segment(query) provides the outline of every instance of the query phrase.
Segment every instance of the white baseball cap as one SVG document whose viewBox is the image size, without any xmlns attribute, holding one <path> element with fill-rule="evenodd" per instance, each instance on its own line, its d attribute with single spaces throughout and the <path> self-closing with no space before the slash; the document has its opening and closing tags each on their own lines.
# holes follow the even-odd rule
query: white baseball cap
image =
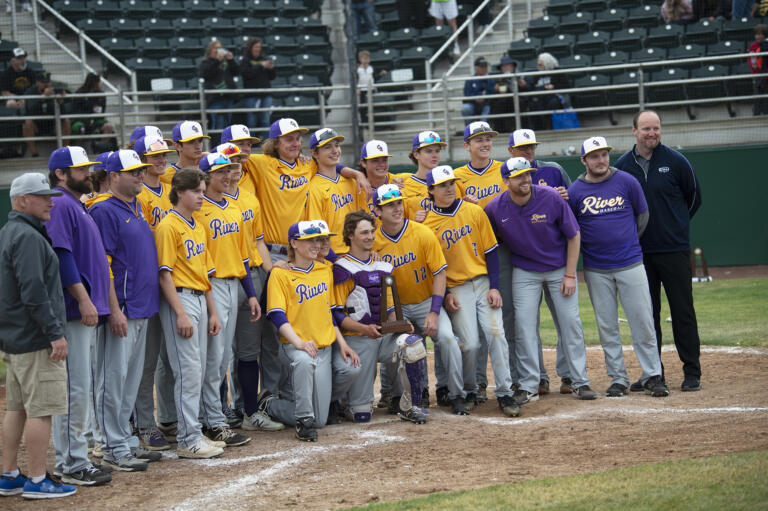
<svg viewBox="0 0 768 511">
<path fill-rule="evenodd" d="M 172 133 L 172 138 L 173 142 L 182 143 L 201 138 L 211 138 L 203 134 L 202 126 L 197 121 L 182 121 L 174 126 Z"/>
<path fill-rule="evenodd" d="M 20 175 L 12 181 L 9 194 L 11 198 L 22 195 L 38 195 L 59 196 L 63 194 L 60 191 L 51 189 L 48 179 L 42 173 L 32 172 Z"/>
<path fill-rule="evenodd" d="M 279 138 L 280 136 L 295 132 L 305 133 L 309 131 L 307 128 L 301 128 L 293 118 L 282 118 L 271 124 L 269 135 L 270 138 Z"/>
<path fill-rule="evenodd" d="M 600 136 L 592 137 L 585 140 L 582 145 L 581 152 L 581 156 L 583 157 L 592 152 L 597 150 L 604 149 L 611 150 L 612 146 L 608 145 L 605 138 Z"/>
<path fill-rule="evenodd" d="M 66 146 L 57 149 L 50 155 L 48 167 L 51 171 L 58 169 L 63 169 L 71 167 L 78 167 L 94 165 L 99 162 L 90 161 L 85 150 L 79 146 Z"/>
<path fill-rule="evenodd" d="M 106 172 L 126 172 L 149 167 L 153 165 L 146 163 L 142 163 L 138 154 L 133 150 L 124 149 L 122 150 L 115 151 L 107 158 Z"/>
<path fill-rule="evenodd" d="M 363 145 L 361 152 L 361 159 L 364 160 L 380 157 L 391 157 L 392 155 L 388 153 L 388 148 L 387 144 L 383 141 L 374 139 L 367 142 Z"/>
<path fill-rule="evenodd" d="M 428 186 L 435 186 L 444 182 L 457 179 L 454 174 L 453 170 L 450 166 L 446 165 L 441 165 L 434 168 L 427 172 L 426 178 L 426 182 Z"/>
<path fill-rule="evenodd" d="M 256 143 L 260 141 L 260 139 L 251 135 L 248 127 L 241 124 L 229 125 L 222 131 L 221 138 L 221 142 L 222 144 L 235 141 L 251 141 L 252 143 Z"/>
<path fill-rule="evenodd" d="M 520 129 L 515 131 L 510 135 L 509 146 L 512 147 L 518 147 L 528 145 L 536 145 L 540 143 L 536 141 L 536 136 L 534 131 L 530 129 Z"/>
</svg>

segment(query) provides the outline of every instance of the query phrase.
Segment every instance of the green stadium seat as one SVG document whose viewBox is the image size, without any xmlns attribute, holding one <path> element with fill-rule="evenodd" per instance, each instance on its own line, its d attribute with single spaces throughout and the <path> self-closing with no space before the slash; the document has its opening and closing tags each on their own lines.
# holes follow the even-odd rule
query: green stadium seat
<svg viewBox="0 0 768 511">
<path fill-rule="evenodd" d="M 722 26 L 721 37 L 722 40 L 729 40 L 750 41 L 753 39 L 754 27 L 762 21 L 758 18 L 739 18 L 725 21 Z"/>
<path fill-rule="evenodd" d="M 276 5 L 281 15 L 281 16 L 293 18 L 307 16 L 311 15 L 310 11 L 302 0 L 277 0 Z"/>
<path fill-rule="evenodd" d="M 52 7 L 71 22 L 76 23 L 77 21 L 91 17 L 86 1 L 82 0 L 58 0 L 53 3 Z"/>
<path fill-rule="evenodd" d="M 266 21 L 262 19 L 249 16 L 235 18 L 236 31 L 242 35 L 250 37 L 256 34 L 264 34 L 268 28 Z"/>
<path fill-rule="evenodd" d="M 631 53 L 630 62 L 634 63 L 649 62 L 664 60 L 666 57 L 667 50 L 664 48 L 656 48 L 650 47 L 648 48 L 642 49 Z"/>
<path fill-rule="evenodd" d="M 541 39 L 536 38 L 526 37 L 526 38 L 512 42 L 506 54 L 512 59 L 520 61 L 537 57 L 540 52 L 542 42 Z"/>
<path fill-rule="evenodd" d="M 295 56 L 295 65 L 303 74 L 313 74 L 318 75 L 327 73 L 329 77 L 332 72 L 333 66 L 331 62 L 324 59 L 322 55 L 305 53 Z"/>
<path fill-rule="evenodd" d="M 412 27 L 405 27 L 389 33 L 388 42 L 388 46 L 395 48 L 402 49 L 413 47 L 414 43 L 418 40 L 420 34 L 420 30 Z"/>
<path fill-rule="evenodd" d="M 559 69 L 572 69 L 592 66 L 592 56 L 585 54 L 576 54 L 559 60 Z M 578 73 L 569 73 L 569 77 L 574 79 L 588 75 L 586 71 Z"/>
<path fill-rule="evenodd" d="M 667 24 L 650 28 L 645 39 L 647 46 L 653 46 L 669 48 L 673 48 L 679 46 L 684 32 L 683 26 L 676 24 Z"/>
<path fill-rule="evenodd" d="M 642 2 L 638 0 L 609 0 L 609 7 L 613 8 L 628 9 L 636 7 Z"/>
<path fill-rule="evenodd" d="M 612 33 L 611 38 L 610 46 L 612 50 L 619 50 L 629 52 L 637 51 L 642 48 L 647 32 L 645 28 L 639 27 L 631 27 Z"/>
<path fill-rule="evenodd" d="M 296 74 L 289 78 L 289 85 L 293 87 L 320 87 L 323 85 L 320 79 L 316 75 L 306 74 Z"/>
<path fill-rule="evenodd" d="M 539 70 L 537 65 L 538 59 L 533 57 L 532 59 L 528 59 L 521 62 L 519 64 L 516 68 L 518 72 L 534 72 Z"/>
<path fill-rule="evenodd" d="M 715 44 L 707 45 L 707 56 L 720 56 L 746 52 L 747 48 L 747 44 L 742 41 L 733 41 L 727 40 Z"/>
<path fill-rule="evenodd" d="M 247 0 L 247 9 L 249 13 L 249 16 L 262 19 L 277 16 L 279 12 L 274 0 Z"/>
<path fill-rule="evenodd" d="M 296 24 L 301 33 L 317 35 L 328 38 L 328 27 L 319 19 L 307 16 L 303 16 L 295 20 Z"/>
<path fill-rule="evenodd" d="M 526 35 L 530 37 L 543 38 L 549 37 L 555 34 L 559 33 L 559 16 L 544 15 L 542 17 L 531 20 L 526 31 Z"/>
<path fill-rule="evenodd" d="M 267 27 L 271 27 L 271 34 L 281 34 L 289 36 L 292 36 L 296 34 L 298 30 L 298 25 L 296 19 L 276 16 L 266 20 Z"/>
<path fill-rule="evenodd" d="M 607 52 L 593 57 L 592 64 L 594 66 L 601 66 L 620 65 L 629 63 L 629 53 L 619 50 L 611 50 Z M 626 72 L 625 70 L 619 69 L 613 70 L 600 70 L 601 73 L 614 75 L 618 75 Z"/>
<path fill-rule="evenodd" d="M 107 20 L 112 20 L 122 17 L 122 12 L 119 3 L 113 0 L 89 0 L 87 4 L 91 17 Z"/>
<path fill-rule="evenodd" d="M 171 48 L 170 38 L 164 37 L 148 37 L 140 38 L 134 40 L 138 54 L 137 56 L 141 56 L 147 58 L 155 58 L 160 59 L 170 56 L 172 51 Z"/>
<path fill-rule="evenodd" d="M 739 59 L 738 61 L 733 61 L 730 66 L 730 76 L 741 75 L 744 77 L 726 82 L 726 89 L 729 96 L 745 96 L 754 94 L 753 83 L 753 79 L 751 76 L 751 70 L 746 60 Z"/>
<path fill-rule="evenodd" d="M 289 76 L 295 73 L 296 69 L 295 60 L 293 56 L 277 55 L 271 55 L 274 62 L 274 68 L 277 75 L 282 76 Z"/>
<path fill-rule="evenodd" d="M 397 67 L 407 67 L 413 69 L 414 79 L 419 80 L 425 79 L 425 67 L 424 62 L 433 54 L 430 48 L 422 46 L 416 46 L 403 50 L 397 63 Z"/>
<path fill-rule="evenodd" d="M 139 50 L 135 43 L 135 40 L 113 37 L 99 40 L 99 45 L 119 61 L 124 61 L 138 55 Z M 107 61 L 105 59 L 104 64 L 106 65 Z"/>
<path fill-rule="evenodd" d="M 116 37 L 130 39 L 138 38 L 144 36 L 144 29 L 139 20 L 127 18 L 121 18 L 117 19 L 110 20 L 110 25 L 112 32 Z"/>
<path fill-rule="evenodd" d="M 545 11 L 551 16 L 563 16 L 571 14 L 574 10 L 574 2 L 571 0 L 550 0 L 548 4 L 545 8 Z"/>
<path fill-rule="evenodd" d="M 91 18 L 88 18 L 77 21 L 76 26 L 83 31 L 90 37 L 95 40 L 98 40 L 110 37 L 114 31 L 107 20 Z"/>
<path fill-rule="evenodd" d="M 707 81 L 698 83 L 694 82 L 687 85 L 687 91 L 689 99 L 723 98 L 727 93 L 725 85 L 725 81 Z M 701 78 L 709 78 L 724 77 L 729 75 L 729 66 L 711 63 L 703 66 L 697 69 L 693 69 L 690 76 L 692 79 Z"/>
<path fill-rule="evenodd" d="M 281 117 L 290 115 L 291 118 L 295 119 L 300 126 L 320 127 L 320 115 L 318 107 L 319 101 L 318 97 L 316 93 L 309 95 L 292 95 L 282 98 L 282 107 L 304 107 L 304 110 L 288 111 L 281 112 L 273 110 L 271 122 Z"/>
<path fill-rule="evenodd" d="M 594 31 L 577 35 L 576 42 L 574 46 L 574 52 L 592 55 L 603 53 L 610 39 L 610 34 L 602 31 Z"/>
<path fill-rule="evenodd" d="M 609 105 L 633 105 L 629 108 L 636 109 L 639 98 L 637 87 L 623 89 L 611 89 L 607 90 L 607 100 Z M 638 84 L 638 72 L 633 70 L 616 75 L 612 77 L 612 85 Z"/>
<path fill-rule="evenodd" d="M 360 35 L 357 44 L 358 50 L 362 50 L 375 51 L 380 49 L 385 46 L 388 36 L 386 32 L 379 30 L 375 30 Z"/>
<path fill-rule="evenodd" d="M 246 0 L 218 0 L 216 3 L 216 16 L 235 19 L 236 18 L 248 15 L 250 12 Z"/>
<path fill-rule="evenodd" d="M 204 33 L 213 35 L 228 34 L 233 34 L 237 33 L 236 18 L 223 17 L 218 15 L 202 21 L 203 25 Z"/>
<path fill-rule="evenodd" d="M 443 45 L 449 37 L 451 33 L 450 28 L 446 25 L 436 25 L 423 29 L 418 39 L 418 44 L 436 49 Z"/>
<path fill-rule="evenodd" d="M 548 52 L 558 58 L 570 56 L 573 52 L 573 48 L 575 41 L 575 36 L 571 34 L 561 34 L 545 39 L 542 43 L 541 50 L 544 52 Z"/>
<path fill-rule="evenodd" d="M 154 9 L 151 2 L 148 0 L 121 0 L 119 4 L 122 13 L 122 17 L 144 20 L 150 18 L 155 15 Z"/>
<path fill-rule="evenodd" d="M 576 12 L 569 15 L 561 17 L 559 25 L 559 30 L 561 34 L 580 34 L 589 30 L 591 22 L 594 16 L 592 12 Z"/>
<path fill-rule="evenodd" d="M 321 54 L 328 60 L 330 59 L 332 48 L 328 41 L 321 36 L 312 34 L 304 34 L 297 37 L 297 43 L 302 53 L 312 53 Z"/>
<path fill-rule="evenodd" d="M 216 6 L 214 3 L 209 0 L 184 0 L 184 6 L 185 12 L 184 16 L 204 20 L 206 20 L 217 15 Z"/>
<path fill-rule="evenodd" d="M 203 20 L 189 17 L 183 17 L 181 18 L 174 19 L 172 24 L 177 36 L 190 37 L 200 37 L 206 34 L 203 25 Z"/>
<path fill-rule="evenodd" d="M 185 15 L 185 8 L 182 0 L 153 0 L 152 5 L 155 12 L 154 17 L 172 20 Z"/>
<path fill-rule="evenodd" d="M 695 23 L 687 25 L 685 29 L 685 33 L 683 37 L 683 42 L 687 44 L 713 44 L 718 42 L 719 38 L 719 34 L 722 28 L 722 20 L 717 19 L 713 21 L 706 19 L 702 19 Z"/>
<path fill-rule="evenodd" d="M 164 70 L 166 76 L 182 79 L 186 80 L 195 77 L 199 75 L 198 67 L 194 59 L 181 57 L 167 57 L 160 60 L 160 64 Z"/>
<path fill-rule="evenodd" d="M 0 39 L 0 54 L 4 56 L 2 60 L 2 64 L 8 64 L 10 60 L 7 60 L 5 56 L 6 56 L 15 48 L 19 46 L 19 44 L 17 41 Z"/>
<path fill-rule="evenodd" d="M 401 25 L 399 15 L 397 11 L 392 11 L 387 13 L 381 17 L 377 24 L 379 29 L 387 32 L 397 30 Z"/>
<path fill-rule="evenodd" d="M 179 57 L 202 58 L 205 50 L 205 47 L 199 38 L 195 37 L 178 36 L 170 39 L 171 51 L 173 55 Z"/>
<path fill-rule="evenodd" d="M 237 57 L 241 54 L 238 36 L 218 35 L 210 35 L 200 38 L 201 44 L 203 48 L 206 48 L 209 43 L 215 41 L 219 41 L 223 48 L 232 51 L 234 56 Z"/>
<path fill-rule="evenodd" d="M 627 12 L 625 9 L 612 8 L 595 13 L 592 23 L 593 30 L 598 30 L 612 32 L 618 31 L 624 28 Z"/>
<path fill-rule="evenodd" d="M 671 102 L 675 101 L 684 102 L 686 97 L 684 84 L 670 84 L 650 87 L 645 88 L 647 97 L 650 102 Z M 689 79 L 689 70 L 681 68 L 669 67 L 651 73 L 649 83 L 665 81 Z"/>
<path fill-rule="evenodd" d="M 626 25 L 633 27 L 653 27 L 661 23 L 660 7 L 656 5 L 643 5 L 643 6 L 631 8 L 628 13 Z"/>
<path fill-rule="evenodd" d="M 390 12 L 396 10 L 398 2 L 397 0 L 375 0 L 375 6 L 376 12 L 382 12 L 380 13 Z"/>
<path fill-rule="evenodd" d="M 140 90 L 151 90 L 151 80 L 162 76 L 163 71 L 158 60 L 156 59 L 146 59 L 142 57 L 135 57 L 127 60 L 125 64 L 128 68 L 133 69 L 137 75 L 137 85 Z"/>
<path fill-rule="evenodd" d="M 376 71 L 383 69 L 390 70 L 394 68 L 395 63 L 400 56 L 400 50 L 393 48 L 386 48 L 371 53 L 371 64 Z"/>
<path fill-rule="evenodd" d="M 695 59 L 700 58 L 706 55 L 706 48 L 704 45 L 692 44 L 685 44 L 675 48 L 671 48 L 668 53 L 668 59 Z M 689 63 L 684 63 L 676 64 L 676 66 L 691 69 L 697 68 L 701 66 L 701 62 L 693 62 Z"/>
<path fill-rule="evenodd" d="M 578 11 L 585 11 L 598 12 L 606 10 L 608 7 L 608 0 L 577 0 L 575 3 L 575 9 Z"/>
<path fill-rule="evenodd" d="M 290 55 L 294 55 L 298 53 L 298 46 L 294 37 L 280 34 L 273 34 L 275 35 L 270 35 L 263 39 L 263 43 L 266 48 L 267 53 L 273 54 Z"/>
<path fill-rule="evenodd" d="M 152 18 L 146 19 L 141 22 L 145 34 L 150 37 L 169 38 L 175 36 L 175 30 L 171 18 L 161 17 L 156 17 Z"/>
<path fill-rule="evenodd" d="M 600 90 L 576 92 L 571 94 L 574 107 L 579 108 L 604 106 L 607 104 L 607 100 L 605 87 L 611 84 L 611 79 L 610 75 L 591 73 L 575 79 L 573 85 L 574 88 L 598 87 L 604 87 Z"/>
</svg>

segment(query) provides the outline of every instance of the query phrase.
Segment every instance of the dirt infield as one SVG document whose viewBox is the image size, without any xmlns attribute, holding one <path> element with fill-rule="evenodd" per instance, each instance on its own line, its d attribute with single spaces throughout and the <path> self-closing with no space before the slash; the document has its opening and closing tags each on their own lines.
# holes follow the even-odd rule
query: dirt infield
<svg viewBox="0 0 768 511">
<path fill-rule="evenodd" d="M 416 426 L 378 411 L 369 425 L 345 423 L 320 430 L 320 441 L 314 445 L 295 441 L 292 431 L 252 434 L 254 440 L 247 446 L 229 449 L 220 459 L 201 461 L 167 459 L 151 465 L 147 473 L 114 473 L 114 482 L 103 488 L 80 488 L 76 496 L 57 501 L 25 502 L 19 497 L 0 498 L 3 510 L 118 509 L 230 510 L 256 508 L 317 510 L 342 508 L 374 501 L 387 501 L 436 492 L 476 488 L 495 484 L 598 471 L 660 461 L 725 454 L 768 447 L 768 349 L 704 348 L 701 359 L 704 373 L 702 392 L 680 393 L 680 363 L 674 350 L 665 350 L 663 356 L 672 393 L 668 398 L 652 398 L 639 393 L 616 399 L 601 397 L 609 384 L 600 348 L 588 349 L 588 369 L 593 388 L 600 391 L 600 399 L 585 403 L 567 395 L 551 394 L 523 407 L 520 419 L 503 418 L 493 398 L 466 417 L 456 417 L 432 405 L 428 424 Z M 641 371 L 631 350 L 624 350 L 630 376 L 637 377 Z M 554 368 L 555 351 L 547 350 L 544 357 L 548 368 Z M 557 391 L 559 380 L 553 377 L 553 390 Z"/>
</svg>

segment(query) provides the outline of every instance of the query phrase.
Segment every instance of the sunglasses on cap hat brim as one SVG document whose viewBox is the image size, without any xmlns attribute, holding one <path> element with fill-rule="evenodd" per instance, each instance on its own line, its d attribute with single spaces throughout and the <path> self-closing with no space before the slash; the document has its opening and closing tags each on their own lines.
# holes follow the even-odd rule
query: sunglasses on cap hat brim
<svg viewBox="0 0 768 511">
<path fill-rule="evenodd" d="M 447 143 L 442 141 L 439 136 L 428 136 L 423 141 L 419 141 L 419 146 L 415 149 L 420 149 L 428 146 L 433 145 L 447 146 Z"/>
<path fill-rule="evenodd" d="M 401 191 L 398 189 L 394 189 L 388 191 L 381 196 L 377 198 L 376 205 L 381 206 L 393 202 L 398 201 L 402 201 L 403 197 Z"/>
<path fill-rule="evenodd" d="M 143 155 L 147 156 L 165 154 L 175 152 L 174 150 L 169 149 L 165 140 L 154 142 L 147 148 Z"/>
<path fill-rule="evenodd" d="M 333 140 L 338 140 L 341 144 L 345 139 L 344 135 L 340 135 L 334 130 L 330 129 L 323 132 L 316 140 L 316 144 L 311 148 L 314 149 L 322 147 L 327 144 Z"/>
<path fill-rule="evenodd" d="M 233 162 L 225 158 L 217 158 L 213 163 L 210 170 L 206 171 L 209 173 L 215 172 L 229 168 L 236 167 L 238 163 Z"/>
<path fill-rule="evenodd" d="M 536 169 L 532 167 L 529 167 L 521 169 L 516 169 L 512 171 L 507 175 L 506 174 L 505 178 L 513 178 L 529 172 L 535 171 Z"/>
<path fill-rule="evenodd" d="M 466 139 L 467 141 L 477 136 L 484 135 L 495 136 L 499 134 L 498 132 L 486 127 L 478 127 L 473 130 L 469 134 Z"/>
<path fill-rule="evenodd" d="M 297 240 L 306 240 L 323 237 L 333 236 L 337 235 L 328 231 L 325 231 L 318 226 L 313 226 L 301 231 L 295 236 L 290 239 Z"/>
</svg>

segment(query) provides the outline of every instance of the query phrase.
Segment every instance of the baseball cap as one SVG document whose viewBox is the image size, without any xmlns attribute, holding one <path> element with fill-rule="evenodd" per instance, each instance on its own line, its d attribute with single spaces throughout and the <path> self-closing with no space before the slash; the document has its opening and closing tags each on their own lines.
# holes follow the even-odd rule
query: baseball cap
<svg viewBox="0 0 768 511">
<path fill-rule="evenodd" d="M 138 155 L 154 155 L 174 152 L 173 150 L 169 149 L 167 143 L 163 140 L 153 135 L 142 137 L 135 141 L 134 150 Z"/>
<path fill-rule="evenodd" d="M 363 145 L 361 152 L 361 159 L 364 160 L 380 157 L 391 157 L 392 155 L 388 153 L 388 147 L 386 143 L 382 141 L 373 139 L 367 142 Z"/>
<path fill-rule="evenodd" d="M 592 137 L 585 140 L 582 145 L 581 152 L 581 156 L 583 157 L 592 152 L 601 149 L 606 149 L 610 151 L 613 146 L 609 146 L 605 138 L 600 136 Z"/>
<path fill-rule="evenodd" d="M 493 130 L 490 125 L 486 122 L 482 121 L 475 121 L 477 122 L 472 122 L 467 125 L 464 130 L 464 141 L 467 141 L 476 136 L 483 134 L 487 134 L 493 136 L 498 135 L 498 132 Z"/>
<path fill-rule="evenodd" d="M 474 66 L 483 66 L 487 67 L 488 65 L 488 61 L 483 57 L 477 57 L 474 62 Z"/>
<path fill-rule="evenodd" d="M 151 136 L 165 140 L 161 130 L 155 126 L 149 125 L 141 126 L 134 129 L 131 134 L 129 140 L 130 143 L 135 143 L 139 139 L 146 136 Z"/>
<path fill-rule="evenodd" d="M 288 236 L 289 240 L 302 240 L 314 238 L 322 236 L 332 236 L 337 234 L 331 233 L 326 222 L 322 220 L 310 220 L 308 221 L 301 221 L 293 224 L 289 227 Z"/>
<path fill-rule="evenodd" d="M 517 65 L 517 62 L 513 59 L 507 55 L 505 55 L 501 58 L 500 63 L 500 65 L 509 64 L 513 64 Z"/>
<path fill-rule="evenodd" d="M 112 153 L 112 151 L 107 151 L 109 152 L 104 152 L 99 154 L 95 159 L 97 163 L 92 167 L 91 171 L 103 170 L 106 171 L 106 165 L 109 157 Z"/>
<path fill-rule="evenodd" d="M 426 179 L 427 186 L 434 186 L 442 183 L 448 181 L 457 179 L 454 174 L 453 170 L 450 166 L 446 165 L 441 165 L 434 168 L 427 172 Z"/>
<path fill-rule="evenodd" d="M 515 177 L 524 173 L 535 170 L 529 161 L 521 157 L 512 157 L 503 162 L 500 169 L 502 178 L 506 178 Z"/>
<path fill-rule="evenodd" d="M 510 147 L 518 147 L 526 145 L 537 145 L 540 143 L 536 141 L 536 136 L 534 131 L 530 129 L 520 129 L 515 131 L 510 135 L 509 144 Z"/>
<path fill-rule="evenodd" d="M 344 136 L 338 134 L 334 129 L 328 128 L 323 128 L 316 131 L 312 134 L 310 138 L 309 145 L 310 149 L 316 149 L 323 146 L 332 140 L 337 139 L 341 142 L 345 140 Z"/>
<path fill-rule="evenodd" d="M 401 191 L 397 185 L 391 184 L 385 184 L 373 190 L 372 201 L 374 205 L 379 206 L 403 199 L 404 198 Z"/>
<path fill-rule="evenodd" d="M 206 173 L 211 173 L 226 167 L 233 165 L 232 161 L 224 154 L 213 152 L 214 153 L 209 153 L 202 157 L 198 164 L 200 170 Z"/>
<path fill-rule="evenodd" d="M 173 142 L 181 143 L 203 138 L 211 138 L 203 134 L 202 126 L 197 121 L 182 121 L 174 126 L 172 133 L 172 138 Z"/>
<path fill-rule="evenodd" d="M 291 118 L 281 118 L 270 125 L 269 138 L 277 138 L 283 135 L 295 132 L 305 133 L 309 131 L 307 128 L 301 128 L 295 120 Z"/>
<path fill-rule="evenodd" d="M 141 162 L 139 155 L 133 150 L 123 149 L 121 150 L 115 151 L 108 157 L 106 167 L 106 172 L 127 172 L 140 169 L 143 169 L 151 166 L 151 164 Z"/>
<path fill-rule="evenodd" d="M 260 142 L 261 139 L 257 137 L 251 136 L 249 129 L 246 125 L 239 124 L 227 126 L 222 132 L 221 137 L 221 144 L 234 141 L 244 141 L 249 140 L 253 143 Z"/>
<path fill-rule="evenodd" d="M 431 145 L 436 145 L 447 146 L 447 143 L 443 142 L 440 137 L 436 132 L 432 131 L 424 131 L 416 135 L 413 140 L 412 149 L 415 150 Z"/>
<path fill-rule="evenodd" d="M 61 196 L 62 192 L 51 189 L 48 179 L 42 173 L 31 172 L 20 175 L 12 181 L 9 194 L 11 198 L 21 195 L 38 195 Z"/>
<path fill-rule="evenodd" d="M 85 150 L 79 146 L 66 146 L 57 149 L 50 155 L 48 167 L 50 171 L 72 167 L 78 167 L 94 165 L 99 162 L 90 161 Z"/>
<path fill-rule="evenodd" d="M 47 83 L 51 81 L 51 76 L 49 72 L 42 70 L 41 70 L 36 73 L 35 78 L 36 81 Z"/>
<path fill-rule="evenodd" d="M 26 57 L 27 55 L 26 51 L 22 48 L 21 47 L 17 47 L 12 49 L 11 54 L 11 58 L 17 58 Z"/>
</svg>

